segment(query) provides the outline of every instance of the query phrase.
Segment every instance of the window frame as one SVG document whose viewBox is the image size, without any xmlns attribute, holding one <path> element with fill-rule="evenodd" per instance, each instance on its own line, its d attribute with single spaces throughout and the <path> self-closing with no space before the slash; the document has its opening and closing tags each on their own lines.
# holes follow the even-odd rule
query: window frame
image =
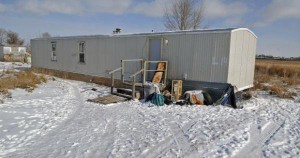
<svg viewBox="0 0 300 158">
<path fill-rule="evenodd" d="M 79 57 L 78 55 L 79 59 L 79 63 L 86 63 L 85 57 L 86 43 L 85 41 L 80 41 L 78 45 Z M 83 55 L 83 59 L 82 56 L 81 55 Z M 81 60 L 82 59 L 84 60 Z"/>
<path fill-rule="evenodd" d="M 57 42 L 55 41 L 51 41 L 51 61 L 57 61 L 57 52 L 56 54 L 57 50 Z M 54 46 L 56 47 L 53 47 Z"/>
</svg>

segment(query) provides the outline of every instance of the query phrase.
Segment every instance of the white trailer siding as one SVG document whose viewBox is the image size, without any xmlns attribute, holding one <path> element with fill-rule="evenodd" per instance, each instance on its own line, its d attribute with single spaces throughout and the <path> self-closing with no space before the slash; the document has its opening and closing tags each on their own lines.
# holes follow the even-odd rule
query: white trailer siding
<svg viewBox="0 0 300 158">
<path fill-rule="evenodd" d="M 166 36 L 170 43 L 166 46 L 166 50 L 163 54 L 163 60 L 169 60 L 169 77 L 175 79 L 182 79 L 184 74 L 187 74 L 187 80 L 196 80 L 216 82 L 226 82 L 227 78 L 228 61 L 229 47 L 230 37 L 230 33 L 226 32 L 214 33 L 209 33 L 197 34 L 192 34 L 172 36 Z"/>
<path fill-rule="evenodd" d="M 106 36 L 89 36 L 67 37 L 62 37 L 42 39 L 34 39 L 31 41 L 32 49 L 32 66 L 70 72 L 105 77 L 110 77 L 107 72 L 121 66 L 121 60 L 128 59 L 149 59 L 149 43 L 150 39 L 161 39 L 161 59 L 169 61 L 168 70 L 168 79 L 182 79 L 185 73 L 188 80 L 217 82 L 230 83 L 240 88 L 253 85 L 253 81 L 254 65 L 256 45 L 256 39 L 252 33 L 246 29 L 219 29 L 221 30 L 190 31 L 172 32 L 141 34 Z M 85 54 L 85 63 L 79 63 L 79 43 L 84 41 L 86 45 Z M 51 61 L 51 42 L 57 42 L 57 61 Z M 128 74 L 138 70 L 137 66 L 132 65 L 127 67 Z"/>
<path fill-rule="evenodd" d="M 121 60 L 126 59 L 131 59 L 142 58 L 146 57 L 147 53 L 147 48 L 144 46 L 148 39 L 144 37 L 136 37 L 134 38 L 126 37 L 106 38 L 100 37 L 94 38 L 87 38 L 65 39 L 54 38 L 50 39 L 36 40 L 32 40 L 32 64 L 34 67 L 38 67 L 71 72 L 90 75 L 94 75 L 104 77 L 108 77 L 108 71 L 112 70 L 120 66 Z M 85 42 L 86 46 L 85 53 L 85 63 L 79 63 L 79 50 L 78 46 L 79 42 Z M 57 57 L 57 61 L 51 61 L 51 42 L 56 42 L 57 48 L 56 53 Z"/>
<path fill-rule="evenodd" d="M 257 38 L 253 33 L 248 30 L 243 29 L 239 29 L 241 30 L 233 31 L 231 35 L 230 50 L 229 57 L 230 61 L 229 62 L 228 83 L 234 83 L 235 86 L 240 90 L 246 89 L 252 86 L 253 86 L 253 81 L 255 66 L 255 62 L 256 46 Z"/>
</svg>

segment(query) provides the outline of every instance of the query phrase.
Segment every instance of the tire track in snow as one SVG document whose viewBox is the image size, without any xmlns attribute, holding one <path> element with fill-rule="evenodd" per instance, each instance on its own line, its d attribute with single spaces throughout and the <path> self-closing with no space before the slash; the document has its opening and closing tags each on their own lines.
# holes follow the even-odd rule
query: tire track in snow
<svg viewBox="0 0 300 158">
<path fill-rule="evenodd" d="M 69 118 L 54 131 L 50 132 L 46 137 L 41 139 L 37 141 L 36 145 L 30 147 L 29 150 L 17 153 L 12 157 L 110 157 L 115 141 L 116 133 L 119 133 L 118 128 L 118 121 L 121 117 L 117 115 L 114 115 L 114 113 L 123 111 L 125 109 L 120 107 L 118 109 L 107 106 L 103 108 L 99 105 L 95 106 L 101 109 L 96 110 L 92 107 L 95 105 L 85 106 L 86 104 L 81 97 L 79 90 L 76 85 L 72 86 L 75 90 L 73 94 L 77 98 L 76 100 L 80 99 L 77 109 Z M 105 120 L 107 118 L 111 118 L 111 119 L 101 126 L 101 120 Z M 92 122 L 100 122 L 98 127 L 94 125 L 98 125 Z M 104 131 L 97 131 L 103 127 Z M 88 130 L 90 129 L 98 129 L 96 130 Z"/>
<path fill-rule="evenodd" d="M 283 121 L 279 123 L 272 122 L 268 122 L 264 130 L 260 132 L 256 124 L 251 124 L 250 127 L 250 138 L 249 143 L 248 143 L 240 150 L 234 155 L 232 156 L 237 158 L 244 157 L 247 155 L 251 155 L 251 157 L 262 157 L 262 149 L 265 144 L 281 129 L 285 122 Z"/>
<path fill-rule="evenodd" d="M 250 127 L 250 139 L 248 144 L 247 144 L 233 156 L 238 158 L 247 155 L 251 154 L 251 156 L 256 157 L 262 157 L 263 151 L 262 153 L 263 149 L 262 148 L 269 143 L 272 138 L 278 131 L 282 129 L 282 128 L 286 122 L 287 119 L 284 117 L 289 116 L 290 116 L 289 111 L 288 111 L 277 104 L 275 104 L 275 102 L 272 98 L 269 103 L 270 105 L 275 105 L 276 109 L 272 106 L 271 106 L 270 110 L 276 112 L 276 117 L 274 121 L 270 121 L 266 123 L 265 128 L 260 132 L 258 126 L 257 128 L 257 124 L 251 124 Z M 269 109 L 265 105 L 264 110 Z M 293 119 L 292 117 L 287 118 L 290 119 L 294 120 Z"/>
<path fill-rule="evenodd" d="M 113 149 L 113 147 L 115 140 L 115 134 L 117 131 L 117 124 L 114 119 L 109 119 L 111 120 L 106 119 L 106 123 L 104 129 L 104 133 L 101 137 L 101 146 L 97 149 L 99 153 L 97 153 L 97 156 L 102 157 L 109 157 L 111 154 L 111 149 Z M 112 115 L 113 112 L 109 111 L 109 114 L 107 110 L 106 115 Z M 104 118 L 106 118 L 105 116 Z M 95 154 L 94 156 L 96 156 Z"/>
<path fill-rule="evenodd" d="M 71 86 L 73 91 L 72 93 L 74 94 L 72 98 L 72 99 L 74 98 L 76 100 L 77 104 L 76 110 L 69 118 L 66 122 L 69 122 L 71 120 L 80 113 L 81 110 L 84 103 L 84 102 L 80 93 L 78 87 L 70 82 L 63 80 L 60 79 L 59 81 L 67 84 Z"/>
<path fill-rule="evenodd" d="M 49 133 L 55 128 L 66 120 L 68 116 L 72 114 L 72 107 L 69 101 L 74 100 L 73 93 L 73 88 L 69 86 L 65 88 L 58 88 L 63 86 L 59 81 L 53 84 L 55 85 L 50 84 L 42 87 L 36 90 L 33 94 L 29 95 L 29 98 L 26 97 L 25 99 L 17 95 L 17 99 L 14 100 L 10 103 L 5 103 L 10 107 L 14 107 L 4 112 L 13 113 L 13 115 L 21 116 L 23 117 L 14 117 L 13 119 L 20 122 L 12 123 L 6 125 L 14 134 L 12 139 L 3 143 L 5 145 L 3 149 L 7 148 L 5 152 L 1 152 L 0 156 L 7 155 L 19 150 L 22 151 L 23 149 L 33 145 L 33 139 L 39 140 L 40 138 Z M 49 88 L 54 91 L 48 93 Z M 39 94 L 44 92 L 44 95 Z M 14 130 L 10 127 L 13 126 Z M 23 121 L 18 121 L 21 119 Z M 2 140 L 0 138 L 0 143 Z M 59 89 L 59 91 L 56 90 Z"/>
<path fill-rule="evenodd" d="M 59 124 L 57 127 L 56 125 L 53 127 L 58 128 L 63 128 L 72 122 L 72 121 L 81 111 L 82 106 L 83 104 L 83 100 L 79 92 L 79 90 L 75 85 L 70 82 L 65 81 L 60 79 L 57 79 L 57 82 L 62 83 L 69 86 L 67 87 L 68 91 L 63 97 L 62 97 L 64 101 L 62 103 L 66 104 L 63 106 L 71 106 L 75 107 L 71 114 L 67 114 L 70 116 L 65 120 L 62 121 L 64 122 L 59 122 Z M 36 141 L 34 142 L 40 142 L 40 144 L 38 145 L 36 145 L 37 143 L 34 144 L 29 146 L 30 149 L 29 152 L 28 152 L 24 150 L 25 148 L 19 151 L 16 154 L 17 154 L 19 158 L 21 154 L 23 158 L 25 152 L 31 156 L 31 155 L 35 149 L 34 148 L 34 147 L 38 146 L 42 147 L 39 149 L 41 149 L 46 146 L 47 143 L 43 143 L 44 137 L 42 134 L 40 137 L 36 138 Z M 56 135 L 57 134 L 56 130 L 51 129 L 48 133 L 44 133 L 48 136 L 47 137 Z M 15 153 L 13 153 L 8 156 L 10 157 L 17 157 L 11 155 L 15 155 Z M 43 129 L 44 127 L 45 126 L 40 127 Z M 48 140 L 51 141 L 53 140 Z M 32 151 L 30 150 L 33 149 Z"/>
<path fill-rule="evenodd" d="M 254 100 L 257 107 L 257 109 L 254 109 L 256 120 L 259 119 L 264 121 L 268 121 L 278 125 L 277 128 L 281 124 L 277 131 L 267 139 L 263 145 L 260 150 L 260 157 L 267 157 L 277 155 L 283 155 L 287 153 L 292 153 L 289 148 L 293 149 L 298 144 L 293 140 L 299 140 L 293 134 L 297 133 L 298 136 L 298 131 L 295 132 L 295 129 L 298 129 L 299 125 L 296 120 L 299 119 L 300 113 L 299 108 L 299 104 L 295 101 L 287 99 L 282 99 L 277 97 L 266 95 L 262 95 L 258 97 L 258 98 Z M 243 147 L 240 151 L 236 151 L 236 154 L 240 153 L 244 149 Z"/>
<path fill-rule="evenodd" d="M 159 143 L 152 148 L 143 152 L 142 153 L 139 157 L 151 157 L 149 158 L 156 157 L 160 157 L 161 154 L 163 154 L 169 150 L 170 150 L 170 145 L 174 144 L 174 142 L 179 150 L 179 154 L 178 157 L 181 157 L 186 155 L 187 154 L 196 150 L 187 138 L 185 133 L 193 126 L 198 122 L 194 120 L 193 120 L 184 125 L 181 129 L 177 123 L 168 118 L 166 121 L 169 126 L 171 134 L 172 135 L 168 137 L 163 141 Z"/>
</svg>

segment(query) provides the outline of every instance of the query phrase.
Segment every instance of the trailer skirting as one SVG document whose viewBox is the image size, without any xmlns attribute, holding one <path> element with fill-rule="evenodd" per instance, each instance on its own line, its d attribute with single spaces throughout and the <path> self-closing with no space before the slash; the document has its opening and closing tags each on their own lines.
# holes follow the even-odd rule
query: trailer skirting
<svg viewBox="0 0 300 158">
<path fill-rule="evenodd" d="M 70 72 L 61 71 L 57 70 L 49 69 L 44 68 L 32 67 L 32 70 L 35 72 L 44 74 L 54 76 L 61 78 L 74 80 L 88 82 L 99 84 L 107 86 L 111 86 L 111 83 L 110 78 L 108 78 L 96 76 L 82 74 Z M 115 79 L 115 81 L 114 85 L 117 87 L 119 87 L 121 85 L 121 81 L 119 79 Z"/>
</svg>

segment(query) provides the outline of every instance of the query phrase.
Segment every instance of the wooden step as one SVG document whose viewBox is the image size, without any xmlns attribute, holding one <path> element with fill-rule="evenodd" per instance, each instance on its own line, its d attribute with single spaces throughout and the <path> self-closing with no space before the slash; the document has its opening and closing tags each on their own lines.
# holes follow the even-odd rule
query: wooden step
<svg viewBox="0 0 300 158">
<path fill-rule="evenodd" d="M 129 97 L 132 98 L 132 90 L 131 89 L 121 88 L 117 88 L 117 90 L 116 94 L 122 94 L 127 96 L 131 96 Z M 136 99 L 140 99 L 142 96 L 141 97 L 142 93 L 138 90 L 136 90 L 135 93 L 135 97 Z"/>
<path fill-rule="evenodd" d="M 119 93 L 113 93 L 113 95 L 115 95 L 129 99 L 132 99 L 132 96 L 130 95 Z"/>
<path fill-rule="evenodd" d="M 121 88 L 117 88 L 117 93 L 120 93 L 128 95 L 132 95 L 132 90 L 131 89 Z"/>
</svg>

